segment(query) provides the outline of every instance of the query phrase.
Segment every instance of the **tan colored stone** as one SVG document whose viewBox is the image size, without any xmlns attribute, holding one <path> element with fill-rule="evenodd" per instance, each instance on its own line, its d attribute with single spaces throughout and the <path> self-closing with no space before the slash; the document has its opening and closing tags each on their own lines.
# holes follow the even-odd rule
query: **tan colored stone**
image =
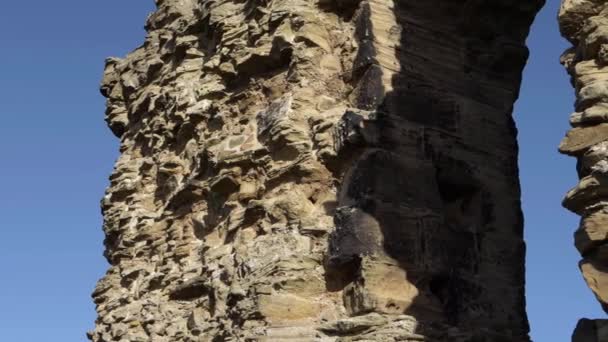
<svg viewBox="0 0 608 342">
<path fill-rule="evenodd" d="M 371 298 L 377 311 L 387 313 L 393 313 L 398 314 L 405 313 L 419 296 L 420 292 L 408 277 L 406 270 L 390 261 L 377 260 L 365 258 L 362 265 L 361 276 L 364 280 L 364 290 Z"/>
<path fill-rule="evenodd" d="M 307 23 L 298 30 L 295 40 L 302 39 L 311 43 L 321 48 L 328 53 L 332 52 L 331 51 L 331 47 L 329 41 L 329 35 L 325 28 L 317 23 Z"/>
<path fill-rule="evenodd" d="M 585 259 L 580 262 L 580 269 L 587 284 L 593 292 L 598 300 L 604 307 L 608 306 L 608 268 L 605 267 L 606 259 L 602 260 L 595 260 Z"/>
<path fill-rule="evenodd" d="M 580 180 L 579 184 L 568 192 L 562 203 L 564 207 L 580 215 L 584 213 L 585 211 L 604 199 L 608 198 L 608 185 L 607 187 L 608 177 L 601 175 L 590 175 Z"/>
<path fill-rule="evenodd" d="M 579 155 L 592 146 L 608 139 L 608 124 L 598 124 L 598 125 L 586 127 L 576 127 L 570 130 L 562 141 L 559 147 L 560 152 L 566 154 L 574 156 Z"/>
<path fill-rule="evenodd" d="M 581 254 L 585 254 L 591 251 L 595 247 L 608 241 L 608 214 L 604 210 L 600 210 L 582 218 L 580 227 L 575 234 L 575 245 Z"/>
<path fill-rule="evenodd" d="M 573 126 L 584 125 L 596 124 L 603 123 L 608 123 L 608 103 L 600 103 L 598 104 L 586 109 L 585 111 L 572 114 L 570 118 L 570 122 Z"/>
<path fill-rule="evenodd" d="M 274 324 L 280 324 L 287 321 L 310 319 L 315 318 L 320 310 L 320 304 L 314 301 L 291 294 L 284 294 L 277 293 L 270 295 L 263 295 L 258 298 L 259 304 L 259 310 L 261 314 Z"/>
</svg>

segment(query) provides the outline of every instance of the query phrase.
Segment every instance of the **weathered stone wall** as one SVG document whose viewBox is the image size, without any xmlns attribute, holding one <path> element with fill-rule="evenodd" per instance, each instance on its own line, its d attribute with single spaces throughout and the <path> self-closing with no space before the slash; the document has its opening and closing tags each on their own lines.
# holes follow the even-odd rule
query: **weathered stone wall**
<svg viewBox="0 0 608 342">
<path fill-rule="evenodd" d="M 608 189 L 608 94 L 608 3 L 603 0 L 564 0 L 560 9 L 559 18 L 562 35 L 574 45 L 562 55 L 561 61 L 572 78 L 572 83 L 576 91 L 575 112 L 569 117 L 572 128 L 560 145 L 560 152 L 578 158 L 577 169 L 580 181 L 576 187 L 569 191 L 563 203 L 566 208 L 582 216 L 580 225 L 574 236 L 576 246 L 583 258 L 579 265 L 585 280 L 605 310 L 608 310 L 608 218 L 608 206 L 606 201 Z M 583 319 L 579 323 L 574 335 L 573 341 L 608 341 L 608 321 Z"/>
<path fill-rule="evenodd" d="M 146 43 L 123 59 L 108 59 L 101 92 L 108 98 L 107 123 L 121 141 L 121 153 L 103 203 L 106 256 L 111 266 L 93 293 L 99 317 L 89 339 L 99 341 L 529 341 L 524 296 L 524 246 L 517 163 L 516 131 L 511 114 L 528 53 L 523 43 L 542 0 L 481 1 L 299 0 L 158 0 L 158 10 L 148 18 Z"/>
</svg>

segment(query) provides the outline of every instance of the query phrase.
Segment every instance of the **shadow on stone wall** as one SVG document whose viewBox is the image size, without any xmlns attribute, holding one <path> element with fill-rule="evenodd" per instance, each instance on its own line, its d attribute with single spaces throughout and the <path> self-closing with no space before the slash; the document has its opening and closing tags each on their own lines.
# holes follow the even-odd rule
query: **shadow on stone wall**
<svg viewBox="0 0 608 342">
<path fill-rule="evenodd" d="M 529 54 L 524 43 L 533 20 L 544 1 L 511 1 L 498 3 L 489 1 L 411 1 L 389 2 L 369 0 L 362 2 L 355 17 L 359 52 L 354 64 L 354 98 L 359 109 L 343 117 L 344 143 L 357 151 L 343 182 L 330 249 L 330 266 L 358 270 L 355 277 L 344 282 L 345 303 L 352 316 L 370 312 L 412 316 L 420 323 L 413 333 L 444 341 L 529 341 L 524 292 L 524 269 L 525 249 L 518 177 L 516 129 L 511 113 L 518 95 L 522 71 Z"/>
</svg>

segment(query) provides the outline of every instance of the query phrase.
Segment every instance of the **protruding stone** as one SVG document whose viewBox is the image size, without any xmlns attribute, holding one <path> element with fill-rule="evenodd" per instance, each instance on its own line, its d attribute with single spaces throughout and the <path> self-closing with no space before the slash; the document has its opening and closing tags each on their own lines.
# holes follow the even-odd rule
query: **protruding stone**
<svg viewBox="0 0 608 342">
<path fill-rule="evenodd" d="M 201 308 L 195 308 L 192 312 L 188 319 L 187 324 L 188 329 L 195 335 L 200 335 L 203 331 L 208 321 L 211 317 L 207 311 Z"/>
<path fill-rule="evenodd" d="M 577 248 L 582 255 L 585 255 L 592 251 L 594 248 L 606 243 L 608 243 L 608 213 L 605 208 L 582 218 L 580 227 L 578 229 L 575 234 L 575 244 Z"/>
<path fill-rule="evenodd" d="M 408 278 L 408 273 L 393 260 L 368 256 L 363 256 L 361 261 L 360 280 L 353 283 L 345 290 L 344 296 L 345 306 L 352 315 L 359 315 L 363 313 L 372 311 L 389 314 L 402 314 L 407 312 L 415 303 L 419 296 L 420 292 L 410 278 Z"/>
<path fill-rule="evenodd" d="M 578 42 L 579 38 L 579 34 L 584 24 L 585 20 L 589 17 L 599 13 L 600 5 L 603 1 L 599 0 L 563 0 L 559 12 L 559 20 L 561 32 L 563 36 L 574 44 Z"/>
<path fill-rule="evenodd" d="M 570 130 L 562 141 L 559 147 L 560 152 L 573 156 L 577 156 L 583 153 L 592 146 L 608 139 L 608 124 L 599 124 L 594 126 L 576 127 Z"/>
<path fill-rule="evenodd" d="M 587 209 L 591 208 L 599 202 L 606 200 L 608 200 L 608 175 L 591 175 L 582 179 L 577 186 L 568 192 L 563 202 L 563 206 L 572 211 L 580 215 L 584 214 Z"/>
<path fill-rule="evenodd" d="M 580 269 L 587 284 L 601 304 L 604 310 L 608 312 L 608 267 L 605 266 L 608 260 L 608 258 L 604 257 L 592 256 L 592 257 L 584 259 L 580 262 Z"/>
<path fill-rule="evenodd" d="M 582 112 L 578 112 L 571 115 L 570 122 L 573 126 L 590 125 L 605 123 L 608 123 L 608 103 L 600 103 L 588 108 Z"/>
<path fill-rule="evenodd" d="M 388 323 L 388 318 L 377 313 L 371 313 L 365 315 L 344 319 L 328 324 L 320 328 L 320 330 L 337 335 L 350 335 L 362 332 L 371 328 L 384 325 Z"/>
</svg>

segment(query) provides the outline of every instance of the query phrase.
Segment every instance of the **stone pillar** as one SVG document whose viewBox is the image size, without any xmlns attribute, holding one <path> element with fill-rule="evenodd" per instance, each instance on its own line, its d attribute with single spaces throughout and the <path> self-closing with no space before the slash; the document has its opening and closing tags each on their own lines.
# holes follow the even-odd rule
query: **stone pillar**
<svg viewBox="0 0 608 342">
<path fill-rule="evenodd" d="M 121 153 L 102 204 L 108 271 L 93 293 L 99 317 L 89 338 L 95 342 L 134 341 L 529 341 L 524 294 L 524 253 L 517 161 L 516 131 L 511 114 L 528 54 L 524 42 L 541 0 L 500 1 L 282 0 L 157 0 L 158 10 L 148 18 L 146 42 L 124 59 L 108 58 L 101 90 L 108 99 L 106 122 L 121 141 Z"/>
<path fill-rule="evenodd" d="M 576 187 L 569 191 L 562 203 L 566 208 L 581 216 L 580 226 L 574 235 L 576 247 L 583 257 L 579 265 L 585 280 L 604 309 L 608 310 L 608 220 L 608 130 L 608 35 L 608 3 L 602 0 L 563 0 L 559 15 L 559 21 L 562 35 L 574 45 L 561 56 L 561 61 L 571 77 L 576 93 L 575 111 L 570 117 L 571 129 L 559 146 L 560 152 L 577 158 L 577 169 L 580 181 Z M 584 319 L 579 322 L 572 341 L 606 341 L 608 334 L 597 334 L 604 330 L 605 322 L 600 320 L 596 322 Z"/>
</svg>

